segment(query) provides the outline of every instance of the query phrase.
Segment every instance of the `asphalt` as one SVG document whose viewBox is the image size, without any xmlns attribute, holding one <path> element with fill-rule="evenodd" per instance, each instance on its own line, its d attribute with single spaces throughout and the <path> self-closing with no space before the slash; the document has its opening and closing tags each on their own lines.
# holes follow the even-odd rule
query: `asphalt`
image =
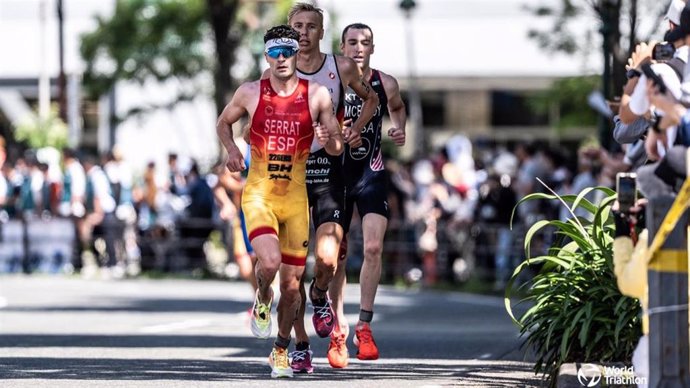
<svg viewBox="0 0 690 388">
<path fill-rule="evenodd" d="M 373 333 L 382 354 L 380 360 L 364 362 L 352 357 L 347 369 L 331 369 L 325 357 L 328 341 L 312 335 L 315 370 L 313 375 L 299 375 L 289 380 L 272 380 L 266 360 L 273 342 L 253 338 L 249 332 L 247 311 L 251 304 L 252 294 L 247 284 L 236 282 L 184 280 L 104 280 L 54 276 L 0 276 L 0 387 L 266 387 L 296 386 L 303 387 L 525 387 L 538 386 L 541 380 L 532 373 L 533 362 L 526 360 L 519 346 L 518 330 L 505 313 L 502 298 L 449 292 L 415 291 L 383 287 L 379 288 Z M 356 319 L 359 296 L 358 285 L 347 288 L 346 312 L 352 324 Z M 356 352 L 350 337 L 348 344 L 351 356 Z"/>
</svg>

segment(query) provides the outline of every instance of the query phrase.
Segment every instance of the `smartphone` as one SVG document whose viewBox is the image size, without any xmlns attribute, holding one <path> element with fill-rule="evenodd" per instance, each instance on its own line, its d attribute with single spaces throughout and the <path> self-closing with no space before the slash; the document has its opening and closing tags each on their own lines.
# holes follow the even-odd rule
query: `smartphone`
<svg viewBox="0 0 690 388">
<path fill-rule="evenodd" d="M 646 63 L 641 66 L 642 71 L 649 80 L 650 78 L 658 88 L 660 93 L 665 94 L 667 89 L 665 84 L 663 80 L 652 68 L 650 63 Z"/>
<path fill-rule="evenodd" d="M 665 61 L 670 60 L 673 56 L 675 52 L 675 46 L 671 43 L 665 42 L 663 43 L 658 43 L 653 47 L 652 58 L 657 61 Z"/>
<path fill-rule="evenodd" d="M 624 214 L 629 213 L 630 208 L 634 207 L 637 200 L 637 189 L 636 180 L 637 176 L 636 173 L 618 173 L 616 176 L 616 187 L 617 197 L 619 204 L 619 211 Z"/>
</svg>

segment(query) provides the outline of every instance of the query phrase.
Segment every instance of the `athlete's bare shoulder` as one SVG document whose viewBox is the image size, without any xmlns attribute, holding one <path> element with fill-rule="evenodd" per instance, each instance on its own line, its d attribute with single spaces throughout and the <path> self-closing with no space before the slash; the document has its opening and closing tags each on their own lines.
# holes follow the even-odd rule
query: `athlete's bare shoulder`
<svg viewBox="0 0 690 388">
<path fill-rule="evenodd" d="M 399 90 L 399 87 L 398 82 L 396 78 L 382 71 L 377 69 L 380 75 L 381 80 L 385 91 L 389 94 L 395 92 Z"/>
<path fill-rule="evenodd" d="M 242 83 L 238 88 L 235 93 L 236 96 L 243 97 L 250 97 L 256 94 L 258 94 L 260 86 L 260 79 L 255 81 L 251 81 Z"/>
<path fill-rule="evenodd" d="M 356 82 L 360 79 L 361 75 L 357 66 L 353 59 L 343 56 L 339 55 L 335 55 L 336 61 L 340 75 L 346 85 L 349 85 Z"/>
<path fill-rule="evenodd" d="M 256 81 L 246 82 L 241 84 L 236 91 L 230 103 L 243 108 L 252 115 L 259 98 L 260 86 L 260 81 Z"/>
<path fill-rule="evenodd" d="M 318 103 L 322 100 L 326 98 L 330 101 L 330 94 L 327 88 L 317 82 L 313 81 L 309 81 L 308 87 L 309 89 L 309 96 L 311 96 L 311 99 Z"/>
</svg>

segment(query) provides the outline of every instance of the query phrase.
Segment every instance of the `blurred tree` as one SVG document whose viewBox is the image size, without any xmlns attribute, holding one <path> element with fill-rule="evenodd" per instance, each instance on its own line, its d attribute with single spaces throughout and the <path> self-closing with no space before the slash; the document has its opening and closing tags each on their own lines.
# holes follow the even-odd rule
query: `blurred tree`
<svg viewBox="0 0 690 388">
<path fill-rule="evenodd" d="M 67 145 L 68 135 L 68 128 L 64 121 L 61 120 L 58 113 L 58 105 L 53 105 L 47 118 L 41 118 L 37 113 L 31 117 L 23 119 L 16 123 L 16 129 L 14 133 L 14 138 L 19 141 L 24 142 L 31 148 L 37 149 L 45 147 L 52 147 L 59 149 Z"/>
<path fill-rule="evenodd" d="M 80 52 L 87 65 L 83 75 L 84 86 L 88 95 L 93 98 L 109 93 L 118 81 L 127 80 L 142 84 L 148 80 L 164 81 L 173 78 L 179 81 L 177 94 L 164 104 L 138 107 L 128 112 L 126 116 L 169 107 L 179 102 L 191 99 L 201 92 L 206 92 L 200 74 L 212 71 L 214 84 L 213 97 L 217 113 L 221 112 L 227 102 L 229 96 L 243 80 L 259 78 L 263 61 L 263 36 L 266 30 L 274 25 L 287 23 L 287 14 L 295 0 L 117 0 L 114 15 L 108 19 L 96 17 L 97 29 L 81 36 Z M 213 39 L 213 59 L 209 59 L 209 37 Z"/>
<path fill-rule="evenodd" d="M 218 115 L 220 114 L 227 103 L 227 96 L 235 87 L 230 71 L 235 59 L 235 51 L 241 41 L 242 37 L 243 28 L 232 29 L 239 6 L 239 0 L 206 0 L 208 11 L 208 17 L 210 21 L 214 39 L 215 45 L 216 62 L 214 68 L 214 78 L 215 82 L 214 101 Z"/>
<path fill-rule="evenodd" d="M 142 84 L 152 78 L 161 81 L 174 77 L 184 80 L 191 80 L 201 72 L 210 67 L 202 46 L 205 29 L 205 9 L 203 0 L 180 1 L 168 0 L 153 1 L 149 0 L 131 0 L 127 1 L 117 1 L 114 13 L 110 19 L 96 18 L 98 27 L 93 32 L 82 35 L 80 51 L 87 65 L 83 75 L 85 89 L 92 98 L 108 93 L 119 80 L 132 80 Z M 183 98 L 186 93 L 181 92 L 178 98 Z"/>
<path fill-rule="evenodd" d="M 636 44 L 641 41 L 648 41 L 653 34 L 666 29 L 666 24 L 662 25 L 662 20 L 671 0 L 555 0 L 545 4 L 525 7 L 535 15 L 553 21 L 550 28 L 530 30 L 529 35 L 544 49 L 554 52 L 561 52 L 583 56 L 602 55 L 601 49 L 593 48 L 592 41 L 599 34 L 607 40 L 601 43 L 607 52 L 604 72 L 608 72 L 607 83 L 602 86 L 607 98 L 620 94 L 625 81 L 625 64 Z M 639 22 L 642 17 L 653 21 L 646 30 L 642 29 Z M 595 18 L 600 24 L 583 23 L 583 18 Z M 588 25 L 588 30 L 582 31 L 581 25 Z"/>
<path fill-rule="evenodd" d="M 121 0 L 116 2 L 115 13 L 108 19 L 97 17 L 97 28 L 92 32 L 82 35 L 80 51 L 87 65 L 83 75 L 86 92 L 93 98 L 109 92 L 119 80 L 128 80 L 143 83 L 151 79 L 162 81 L 174 78 L 180 80 L 178 93 L 164 107 L 192 98 L 204 89 L 198 76 L 204 72 L 213 72 L 214 86 L 214 100 L 217 112 L 221 112 L 226 103 L 226 96 L 233 90 L 236 83 L 232 78 L 230 72 L 235 60 L 234 52 L 244 36 L 246 25 L 235 20 L 241 0 Z M 209 60 L 208 49 L 208 38 L 210 34 L 214 40 L 214 60 Z M 162 106 L 149 106 L 132 110 L 130 114 L 156 109 Z"/>
<path fill-rule="evenodd" d="M 553 121 L 552 124 L 559 129 L 588 126 L 594 126 L 597 121 L 597 115 L 595 111 L 588 106 L 588 97 L 592 90 L 598 89 L 601 83 L 601 77 L 595 76 L 572 77 L 564 78 L 554 82 L 551 88 L 537 93 L 528 100 L 529 107 L 537 114 L 542 115 L 550 115 Z"/>
</svg>

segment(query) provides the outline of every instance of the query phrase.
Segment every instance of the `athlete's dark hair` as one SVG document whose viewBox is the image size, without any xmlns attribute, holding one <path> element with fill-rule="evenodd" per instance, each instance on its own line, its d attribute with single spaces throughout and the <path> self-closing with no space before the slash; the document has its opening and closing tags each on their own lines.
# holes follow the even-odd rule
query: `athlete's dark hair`
<svg viewBox="0 0 690 388">
<path fill-rule="evenodd" d="M 299 41 L 300 36 L 299 32 L 298 32 L 291 27 L 287 25 L 278 25 L 268 30 L 264 36 L 264 43 L 272 39 L 282 38 L 286 38 L 293 39 Z"/>
<path fill-rule="evenodd" d="M 341 43 L 345 43 L 345 36 L 349 29 L 368 29 L 371 34 L 372 42 L 373 40 L 373 32 L 371 28 L 367 25 L 363 23 L 352 23 L 344 28 L 341 37 Z"/>
<path fill-rule="evenodd" d="M 301 12 L 313 12 L 317 14 L 320 23 L 320 27 L 324 28 L 323 27 L 323 9 L 319 8 L 312 4 L 308 3 L 301 2 L 293 5 L 290 9 L 288 15 L 288 24 L 295 15 Z"/>
</svg>

